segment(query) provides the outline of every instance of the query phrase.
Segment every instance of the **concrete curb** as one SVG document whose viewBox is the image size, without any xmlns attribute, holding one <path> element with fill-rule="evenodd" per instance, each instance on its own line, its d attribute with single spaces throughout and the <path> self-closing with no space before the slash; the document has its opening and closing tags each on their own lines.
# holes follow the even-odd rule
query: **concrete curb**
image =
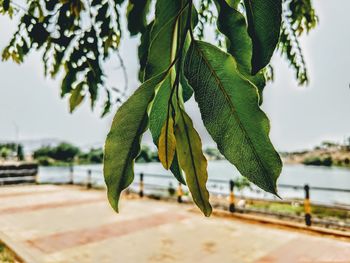
<svg viewBox="0 0 350 263">
<path fill-rule="evenodd" d="M 255 223 L 267 225 L 274 227 L 287 229 L 288 230 L 295 230 L 304 232 L 310 234 L 332 237 L 337 239 L 341 239 L 350 242 L 350 233 L 348 232 L 335 230 L 312 226 L 309 227 L 303 224 L 293 222 L 289 222 L 277 219 L 253 215 L 235 213 L 231 213 L 227 211 L 218 210 L 214 210 L 212 215 L 222 217 L 245 221 L 249 223 Z"/>
<path fill-rule="evenodd" d="M 34 259 L 34 257 L 30 254 L 27 251 L 22 245 L 17 242 L 16 242 L 13 240 L 8 236 L 2 232 L 0 230 L 0 240 L 15 254 L 16 258 L 17 258 L 24 263 L 38 263 L 38 260 Z"/>
</svg>

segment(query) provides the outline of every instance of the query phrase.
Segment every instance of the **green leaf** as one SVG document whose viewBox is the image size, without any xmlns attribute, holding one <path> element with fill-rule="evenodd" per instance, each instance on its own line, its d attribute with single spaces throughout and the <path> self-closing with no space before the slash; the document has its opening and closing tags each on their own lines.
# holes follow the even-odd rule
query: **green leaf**
<svg viewBox="0 0 350 263">
<path fill-rule="evenodd" d="M 225 1 L 229 6 L 233 8 L 237 8 L 241 1 L 242 0 L 225 0 Z"/>
<path fill-rule="evenodd" d="M 158 145 L 159 159 L 165 169 L 169 170 L 175 154 L 176 142 L 176 141 L 174 133 L 174 122 L 170 112 L 169 112 L 165 123 L 161 131 L 161 132 Z"/>
<path fill-rule="evenodd" d="M 3 0 L 3 1 L 2 5 L 3 3 L 3 7 L 4 11 L 8 11 L 10 7 L 10 0 Z"/>
<path fill-rule="evenodd" d="M 83 100 L 85 96 L 82 93 L 83 88 L 86 83 L 84 82 L 80 82 L 76 87 L 71 93 L 70 100 L 69 99 L 70 113 L 72 113 L 75 109 L 76 107 L 80 105 Z"/>
<path fill-rule="evenodd" d="M 258 105 L 258 96 L 256 88 L 238 71 L 236 63 L 232 56 L 209 44 L 203 42 L 195 41 L 192 45 L 187 55 L 185 66 L 185 74 L 194 91 L 195 98 L 199 106 L 205 126 L 215 142 L 216 142 L 219 150 L 231 163 L 235 165 L 242 175 L 266 191 L 277 194 L 276 181 L 281 171 L 282 165 L 281 160 L 278 154 L 275 150 L 268 136 L 270 128 L 268 119 Z"/>
<path fill-rule="evenodd" d="M 263 98 L 263 92 L 266 82 L 263 72 L 261 71 L 254 76 L 251 75 L 251 63 L 253 52 L 253 47 L 251 38 L 249 36 L 246 21 L 244 16 L 238 11 L 232 8 L 227 4 L 225 0 L 216 0 L 216 2 L 219 14 L 218 19 L 218 29 L 226 36 L 227 40 L 227 52 L 231 54 L 236 60 L 239 71 L 250 81 L 255 84 L 259 92 L 259 103 L 262 104 Z"/>
<path fill-rule="evenodd" d="M 140 44 L 138 48 L 138 55 L 140 64 L 139 77 L 139 81 L 143 82 L 144 80 L 145 70 L 146 64 L 147 66 L 148 52 L 150 44 L 150 33 L 152 29 L 154 22 L 153 20 L 146 28 L 144 32 L 142 34 Z"/>
<path fill-rule="evenodd" d="M 180 81 L 182 92 L 182 94 L 184 102 L 188 101 L 192 96 L 193 95 L 193 91 L 184 75 L 184 66 L 186 54 L 190 46 L 191 40 L 189 34 L 188 34 L 186 38 L 184 46 L 182 55 L 182 59 L 181 64 L 182 62 L 180 76 Z"/>
<path fill-rule="evenodd" d="M 76 69 L 73 68 L 68 65 L 65 69 L 66 73 L 66 74 L 62 81 L 61 88 L 61 97 L 62 97 L 66 94 L 71 92 L 72 88 L 72 86 L 76 80 L 77 78 L 77 73 Z"/>
<path fill-rule="evenodd" d="M 107 98 L 104 104 L 103 111 L 101 115 L 101 118 L 105 117 L 110 111 L 112 106 L 111 97 L 110 91 L 106 89 L 106 92 Z"/>
<path fill-rule="evenodd" d="M 161 73 L 141 85 L 136 91 L 118 110 L 114 118 L 111 129 L 107 137 L 105 145 L 104 164 L 104 176 L 107 187 L 109 201 L 113 208 L 118 212 L 118 202 L 120 197 L 121 191 L 128 187 L 132 183 L 134 176 L 133 168 L 135 159 L 139 153 L 140 149 L 140 140 L 147 126 L 148 120 L 148 109 L 150 104 L 153 99 L 155 91 L 163 81 L 167 73 Z"/>
<path fill-rule="evenodd" d="M 129 0 L 129 4 L 127 10 L 128 29 L 130 33 L 132 36 L 136 35 L 141 32 L 142 33 L 146 29 L 147 23 L 147 16 L 149 9 L 150 4 L 151 0 Z"/>
<path fill-rule="evenodd" d="M 154 144 L 158 146 L 159 139 L 161 132 L 163 126 L 166 121 L 167 115 L 167 111 L 169 100 L 171 92 L 171 85 L 170 74 L 164 81 L 160 87 L 154 100 L 152 106 L 149 123 L 149 128 L 151 132 Z M 185 185 L 186 184 L 179 166 L 176 153 L 175 154 L 174 159 L 171 165 L 170 169 L 178 181 Z"/>
<path fill-rule="evenodd" d="M 218 30 L 226 36 L 227 40 L 227 52 L 231 54 L 235 59 L 238 65 L 240 71 L 245 74 L 251 74 L 251 62 L 253 50 L 251 37 L 249 37 L 248 30 L 245 17 L 238 11 L 232 8 L 227 4 L 225 0 L 216 0 L 216 4 L 219 12 L 218 19 Z"/>
<path fill-rule="evenodd" d="M 263 101 L 263 92 L 266 85 L 266 80 L 265 75 L 263 71 L 259 71 L 255 76 L 249 76 L 245 75 L 245 77 L 255 85 L 258 90 L 259 98 L 259 105 L 262 105 Z"/>
<path fill-rule="evenodd" d="M 176 56 L 177 49 L 176 40 L 177 34 L 178 32 L 179 20 L 185 21 L 188 13 L 188 5 L 182 4 L 182 1 L 176 0 L 178 1 L 158 0 L 156 7 L 156 18 L 151 33 L 151 40 L 149 50 L 147 63 L 145 71 L 145 78 L 146 80 L 155 75 L 165 70 L 172 62 Z"/>
<path fill-rule="evenodd" d="M 182 108 L 178 108 L 176 112 L 176 117 L 175 132 L 177 153 L 181 167 L 184 171 L 186 176 L 186 181 L 194 201 L 204 214 L 206 216 L 210 216 L 212 209 L 209 200 L 209 193 L 206 187 L 206 183 L 208 178 L 207 169 L 207 161 L 202 151 L 202 144 L 199 135 L 194 128 L 192 121 L 190 118 Z"/>
<path fill-rule="evenodd" d="M 186 1 L 180 0 L 173 1 L 163 0 L 158 0 L 156 6 L 156 18 L 150 34 L 150 43 L 144 77 L 146 80 L 151 77 L 167 68 L 172 63 L 176 56 L 177 45 L 175 44 L 179 25 L 182 26 L 186 22 L 188 13 L 188 6 L 186 5 Z M 155 97 L 150 115 L 150 129 L 154 142 L 158 148 L 159 137 L 163 126 L 166 121 L 167 116 L 166 111 L 170 98 L 171 89 L 175 78 L 175 72 L 174 69 L 163 83 Z M 178 164 L 176 152 L 170 169 L 178 181 L 185 184 L 181 170 Z M 186 96 L 190 97 L 189 91 Z"/>
<path fill-rule="evenodd" d="M 244 0 L 248 23 L 249 34 L 253 41 L 252 73 L 254 75 L 263 68 L 268 65 L 270 61 L 279 39 L 281 24 L 282 4 L 282 0 Z"/>
</svg>

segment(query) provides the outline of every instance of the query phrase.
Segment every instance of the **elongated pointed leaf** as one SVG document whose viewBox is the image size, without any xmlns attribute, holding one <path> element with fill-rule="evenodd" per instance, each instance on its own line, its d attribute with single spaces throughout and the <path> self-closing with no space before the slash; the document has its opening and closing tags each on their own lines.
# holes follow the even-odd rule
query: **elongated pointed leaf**
<svg viewBox="0 0 350 263">
<path fill-rule="evenodd" d="M 147 126 L 148 120 L 148 108 L 154 96 L 155 90 L 165 78 L 165 72 L 156 76 L 143 84 L 139 88 L 118 110 L 114 118 L 111 129 L 107 137 L 105 145 L 104 162 L 104 176 L 108 191 L 108 199 L 113 208 L 118 212 L 118 202 L 120 197 L 121 191 L 128 187 L 132 183 L 134 176 L 133 168 L 135 159 L 139 153 L 140 149 L 140 140 Z"/>
<path fill-rule="evenodd" d="M 185 21 L 188 11 L 188 5 L 186 5 L 179 0 L 170 1 L 166 0 L 158 0 L 156 7 L 156 18 L 151 33 L 151 38 L 147 63 L 145 71 L 145 80 L 165 70 L 172 62 L 176 56 L 177 48 L 177 43 L 176 38 L 177 38 L 179 22 Z"/>
<path fill-rule="evenodd" d="M 258 96 L 256 88 L 238 71 L 237 65 L 232 56 L 209 44 L 197 41 L 192 44 L 187 55 L 185 66 L 185 74 L 194 91 L 195 98 L 199 106 L 205 126 L 212 137 L 217 144 L 220 151 L 229 161 L 237 167 L 241 174 L 260 187 L 265 190 L 272 193 L 276 193 L 276 181 L 281 171 L 282 164 L 279 156 L 270 141 L 269 136 L 269 122 L 266 116 L 258 106 Z"/>
<path fill-rule="evenodd" d="M 169 75 L 162 84 L 159 89 L 153 103 L 150 115 L 149 128 L 151 132 L 154 144 L 158 145 L 159 139 L 161 132 L 163 126 L 166 121 L 167 115 L 167 111 L 169 100 L 171 92 L 171 80 Z M 185 185 L 186 184 L 184 179 L 180 168 L 178 163 L 177 154 L 175 153 L 170 169 L 178 181 Z"/>
<path fill-rule="evenodd" d="M 178 156 L 181 167 L 185 171 L 187 185 L 192 195 L 194 201 L 204 214 L 205 216 L 209 216 L 211 214 L 212 210 L 209 200 L 209 194 L 206 185 L 208 176 L 207 171 L 207 161 L 202 151 L 202 145 L 200 137 L 194 128 L 192 121 L 183 109 L 179 109 L 176 114 L 176 121 L 175 130 L 176 144 Z"/>
<path fill-rule="evenodd" d="M 176 48 L 177 50 L 176 40 L 179 25 L 182 26 L 186 21 L 188 10 L 185 1 L 181 0 L 167 1 L 169 0 L 158 0 L 156 6 L 156 18 L 150 34 L 150 44 L 144 78 L 147 79 L 162 71 L 170 65 L 176 56 Z M 168 107 L 169 100 L 173 82 L 175 77 L 174 71 L 173 69 L 168 78 L 164 82 L 159 90 L 153 103 L 153 104 L 150 116 L 150 129 L 154 142 L 158 148 L 159 137 L 167 116 L 166 111 Z M 177 156 L 175 153 L 170 169 L 178 181 L 185 184 L 181 170 L 178 164 Z"/>
<path fill-rule="evenodd" d="M 186 23 L 188 12 L 188 8 L 184 7 L 185 1 L 181 0 L 167 1 L 169 0 L 158 0 L 156 7 L 156 12 L 157 18 L 154 23 L 151 34 L 151 44 L 146 68 L 145 79 L 146 79 L 167 67 L 175 57 L 176 53 L 176 46 L 174 46 L 173 42 L 177 35 L 177 28 L 179 24 L 183 29 L 183 24 Z M 159 138 L 161 130 L 166 120 L 166 111 L 170 97 L 173 82 L 175 78 L 175 72 L 173 71 L 159 90 L 153 103 L 152 110 L 150 116 L 150 130 L 155 144 L 158 145 Z M 189 99 L 193 93 L 182 73 L 180 78 L 185 101 Z M 171 170 L 180 182 L 185 183 L 177 164 L 176 155 L 175 156 Z M 196 17 L 197 13 L 193 12 L 192 17 L 193 23 L 197 23 Z M 188 38 L 183 50 L 187 51 L 189 44 L 189 40 Z"/>
<path fill-rule="evenodd" d="M 80 82 L 76 87 L 71 93 L 70 100 L 69 98 L 70 113 L 72 113 L 75 109 L 76 107 L 80 105 L 84 98 L 84 96 L 82 93 L 83 88 L 85 84 L 85 82 Z"/>
<path fill-rule="evenodd" d="M 249 36 L 246 21 L 243 15 L 238 11 L 228 5 L 225 0 L 216 0 L 216 4 L 219 12 L 218 21 L 218 27 L 221 32 L 227 37 L 227 50 L 236 60 L 239 71 L 255 85 L 258 89 L 260 98 L 259 102 L 262 104 L 263 98 L 263 92 L 266 82 L 263 72 L 260 72 L 253 76 L 251 74 L 251 63 L 253 52 L 253 47 L 251 38 Z"/>
<path fill-rule="evenodd" d="M 219 12 L 218 19 L 218 28 L 227 38 L 227 52 L 231 54 L 235 59 L 238 65 L 239 70 L 243 73 L 251 75 L 251 63 L 253 51 L 252 41 L 249 35 L 245 17 L 238 11 L 232 8 L 227 4 L 225 0 L 215 0 Z"/>
<path fill-rule="evenodd" d="M 140 44 L 138 48 L 138 55 L 140 63 L 139 77 L 139 81 L 143 82 L 144 81 L 145 69 L 147 63 L 148 57 L 149 48 L 150 44 L 150 33 L 152 29 L 154 22 L 153 20 L 146 28 L 142 34 Z"/>
<path fill-rule="evenodd" d="M 150 4 L 151 0 L 129 0 L 129 4 L 127 10 L 128 29 L 131 35 L 135 35 L 145 30 L 147 25 L 147 16 L 149 9 Z"/>
<path fill-rule="evenodd" d="M 281 24 L 282 4 L 282 0 L 244 0 L 248 22 L 248 27 L 250 36 L 253 42 L 252 72 L 253 76 L 254 75 L 263 68 L 268 65 L 279 40 Z"/>
<path fill-rule="evenodd" d="M 159 157 L 160 160 L 165 169 L 169 170 L 175 154 L 176 142 L 176 141 L 174 133 L 174 122 L 170 112 L 169 115 L 161 131 L 161 135 L 160 136 L 158 145 Z"/>
<path fill-rule="evenodd" d="M 185 57 L 191 42 L 190 37 L 189 33 L 186 39 L 183 50 L 182 59 L 181 63 L 182 63 L 180 75 L 180 80 L 182 95 L 184 102 L 188 101 L 192 96 L 193 95 L 193 91 L 188 82 L 185 76 L 184 77 L 184 72 L 183 68 L 184 68 Z"/>
</svg>

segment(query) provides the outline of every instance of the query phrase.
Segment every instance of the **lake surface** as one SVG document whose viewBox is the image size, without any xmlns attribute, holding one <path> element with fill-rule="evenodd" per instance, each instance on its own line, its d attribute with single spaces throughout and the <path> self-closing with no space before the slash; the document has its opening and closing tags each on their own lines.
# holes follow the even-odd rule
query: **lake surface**
<svg viewBox="0 0 350 263">
<path fill-rule="evenodd" d="M 350 189 L 350 169 L 338 167 L 325 167 L 297 165 L 284 165 L 282 173 L 278 180 L 278 184 L 284 184 L 300 186 L 308 184 L 312 187 L 324 187 L 331 188 Z M 175 188 L 177 185 L 177 180 L 166 177 L 155 178 L 148 176 L 148 174 L 165 175 L 171 175 L 171 173 L 165 170 L 160 163 L 147 163 L 143 164 L 139 163 L 135 165 L 135 183 L 139 181 L 139 173 L 145 173 L 146 192 L 148 185 L 156 185 L 169 186 L 171 183 Z M 208 172 L 210 180 L 228 180 L 236 178 L 240 176 L 236 168 L 224 160 L 221 161 L 208 161 Z M 312 190 L 310 192 L 312 202 L 328 204 L 335 204 L 350 205 L 350 193 L 326 191 Z M 69 167 L 40 167 L 38 176 L 39 182 L 48 183 L 54 183 L 67 182 L 70 177 Z M 102 170 L 102 165 L 82 165 L 74 167 L 74 182 L 79 183 L 83 183 L 87 181 L 87 169 L 92 169 L 92 179 L 93 183 L 100 186 L 104 186 Z M 280 187 L 278 192 L 283 199 L 294 198 L 304 198 L 304 190 L 287 189 Z M 228 183 L 213 182 L 208 181 L 208 189 L 212 192 L 218 194 L 228 194 Z M 270 194 L 264 192 L 253 186 L 253 190 L 245 189 L 238 193 L 249 197 L 276 198 Z M 131 186 L 137 189 L 137 184 Z"/>
</svg>

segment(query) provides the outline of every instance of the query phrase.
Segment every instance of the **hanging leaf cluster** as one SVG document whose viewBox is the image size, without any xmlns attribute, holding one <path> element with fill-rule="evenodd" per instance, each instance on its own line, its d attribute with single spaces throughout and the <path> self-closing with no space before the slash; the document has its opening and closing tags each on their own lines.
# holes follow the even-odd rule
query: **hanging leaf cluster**
<svg viewBox="0 0 350 263">
<path fill-rule="evenodd" d="M 282 24 L 279 48 L 282 54 L 285 54 L 290 64 L 295 71 L 295 75 L 297 80 L 300 85 L 307 84 L 309 79 L 308 77 L 306 65 L 301 46 L 298 39 L 303 33 L 308 33 L 311 29 L 315 28 L 318 22 L 318 18 L 313 7 L 312 8 L 311 0 L 283 0 L 283 6 L 284 10 L 282 18 Z"/>
<path fill-rule="evenodd" d="M 24 8 L 13 1 L 2 0 L 0 4 L 2 12 L 15 12 L 20 16 L 18 27 L 9 44 L 3 51 L 2 56 L 3 60 L 11 59 L 18 63 L 22 63 L 31 50 L 43 50 L 44 73 L 51 77 L 62 76 L 61 89 L 61 96 L 70 95 L 69 106 L 72 113 L 88 94 L 93 108 L 98 97 L 99 89 L 105 89 L 106 99 L 102 115 L 108 113 L 111 106 L 111 88 L 106 86 L 103 67 L 103 63 L 112 53 L 117 51 L 121 36 L 118 7 L 123 1 L 95 0 L 90 1 L 76 0 L 30 0 Z"/>
<path fill-rule="evenodd" d="M 108 197 L 113 207 L 118 211 L 118 202 L 122 190 L 128 187 L 133 181 L 133 165 L 140 149 L 140 141 L 148 125 L 159 152 L 159 158 L 165 169 L 170 169 L 180 183 L 186 183 L 196 204 L 206 216 L 210 215 L 212 209 L 209 200 L 209 194 L 205 184 L 208 178 L 207 161 L 202 151 L 202 143 L 190 117 L 186 112 L 184 104 L 193 94 L 200 110 L 204 125 L 226 159 L 236 166 L 242 175 L 266 191 L 277 194 L 276 181 L 281 171 L 282 163 L 269 138 L 269 120 L 260 108 L 262 90 L 265 85 L 264 72 L 279 41 L 281 27 L 282 1 L 268 0 L 243 1 L 245 12 L 241 12 L 231 6 L 224 0 L 214 0 L 218 16 L 217 21 L 218 30 L 226 37 L 226 52 L 209 43 L 198 40 L 193 33 L 198 21 L 198 14 L 192 1 L 184 0 L 173 1 L 157 0 L 155 8 L 155 16 L 148 26 L 143 27 L 142 40 L 139 51 L 143 61 L 140 74 L 143 84 L 121 107 L 115 117 L 105 145 L 104 175 L 108 189 Z"/>
<path fill-rule="evenodd" d="M 110 204 L 117 211 L 121 192 L 134 181 L 134 163 L 140 152 L 140 142 L 145 131 L 149 129 L 159 153 L 159 158 L 165 169 L 169 169 L 180 183 L 187 185 L 195 203 L 207 217 L 212 211 L 206 186 L 208 175 L 206 158 L 202 151 L 202 141 L 184 105 L 192 97 L 197 102 L 204 125 L 224 157 L 236 167 L 242 175 L 267 192 L 277 194 L 276 182 L 281 172 L 282 162 L 269 137 L 270 124 L 267 117 L 260 107 L 263 101 L 263 91 L 267 81 L 273 77 L 270 61 L 278 46 L 297 72 L 296 76 L 301 84 L 307 81 L 305 64 L 298 40 L 300 35 L 316 26 L 317 19 L 310 0 L 131 0 L 45 0 L 29 0 L 27 9 L 20 8 L 11 0 L 0 0 L 1 13 L 12 14 L 17 7 L 23 14 L 17 31 L 3 53 L 3 59 L 12 59 L 20 64 L 31 49 L 43 49 L 43 59 L 46 73 L 54 78 L 63 69 L 61 95 L 70 94 L 70 107 L 72 112 L 89 93 L 92 107 L 98 97 L 98 92 L 101 88 L 107 90 L 107 100 L 103 114 L 107 114 L 112 104 L 110 91 L 105 84 L 102 64 L 113 52 L 117 52 L 121 36 L 120 14 L 123 9 L 130 36 L 141 36 L 138 51 L 140 65 L 139 78 L 141 85 L 117 111 L 105 143 L 104 172 Z M 213 26 L 217 36 L 218 46 L 205 41 L 205 25 Z"/>
</svg>

